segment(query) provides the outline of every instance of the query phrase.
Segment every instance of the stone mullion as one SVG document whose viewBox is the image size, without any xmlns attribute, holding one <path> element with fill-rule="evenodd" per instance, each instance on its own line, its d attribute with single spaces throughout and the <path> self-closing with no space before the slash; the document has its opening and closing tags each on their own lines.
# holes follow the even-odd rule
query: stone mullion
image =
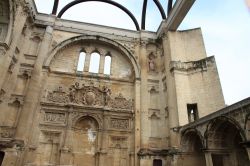
<svg viewBox="0 0 250 166">
<path fill-rule="evenodd" d="M 91 53 L 87 51 L 86 54 L 84 65 L 84 72 L 89 72 L 90 61 L 91 57 Z"/>
<path fill-rule="evenodd" d="M 99 72 L 100 74 L 104 74 L 105 58 L 105 55 L 104 54 L 100 54 L 100 59 L 99 68 Z"/>
</svg>

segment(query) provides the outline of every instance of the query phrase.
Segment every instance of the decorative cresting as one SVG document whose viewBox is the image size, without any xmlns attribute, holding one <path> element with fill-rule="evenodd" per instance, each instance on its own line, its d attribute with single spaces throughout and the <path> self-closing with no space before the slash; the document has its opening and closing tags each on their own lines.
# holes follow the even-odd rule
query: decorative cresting
<svg viewBox="0 0 250 166">
<path fill-rule="evenodd" d="M 106 86 L 101 87 L 97 87 L 92 84 L 94 83 L 90 83 L 89 85 L 82 84 L 81 86 L 77 81 L 75 84 L 71 86 L 66 90 L 60 86 L 56 89 L 54 91 L 50 91 L 47 93 L 46 100 L 48 102 L 58 103 L 69 104 L 81 105 L 91 107 L 93 106 L 98 107 L 105 107 L 113 109 L 121 110 L 125 110 L 132 111 L 133 109 L 133 103 L 134 103 L 132 99 L 127 99 L 122 96 L 122 94 L 117 95 L 119 96 L 112 97 L 111 94 L 111 89 Z"/>
<path fill-rule="evenodd" d="M 140 78 L 140 69 L 138 64 L 135 58 L 130 51 L 126 47 L 119 43 L 115 41 L 108 38 L 97 36 L 87 35 L 83 35 L 81 36 L 73 37 L 64 41 L 60 43 L 50 51 L 50 53 L 48 57 L 45 61 L 43 67 L 48 69 L 52 61 L 52 60 L 59 51 L 62 50 L 67 47 L 76 43 L 81 42 L 88 41 L 88 43 L 92 41 L 92 42 L 96 42 L 97 41 L 106 44 L 111 45 L 126 56 L 132 65 L 136 79 Z"/>
</svg>

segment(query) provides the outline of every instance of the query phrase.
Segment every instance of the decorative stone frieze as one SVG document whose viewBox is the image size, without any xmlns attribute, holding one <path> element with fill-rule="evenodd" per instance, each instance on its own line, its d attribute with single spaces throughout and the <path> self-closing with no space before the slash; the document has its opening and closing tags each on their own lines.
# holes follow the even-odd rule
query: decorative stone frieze
<svg viewBox="0 0 250 166">
<path fill-rule="evenodd" d="M 108 104 L 109 107 L 119 109 L 133 109 L 133 102 L 134 104 L 133 100 L 129 99 L 128 101 L 126 98 L 125 99 L 121 93 L 118 95 L 118 96 L 113 99 L 110 100 Z"/>
<path fill-rule="evenodd" d="M 60 86 L 55 90 L 51 92 L 51 91 L 48 92 L 47 99 L 48 102 L 60 103 L 69 104 L 74 104 L 88 106 L 101 106 L 115 109 L 124 110 L 122 109 L 131 110 L 133 109 L 133 100 L 124 98 L 122 94 L 121 93 L 116 97 L 112 98 L 111 95 L 111 89 L 105 86 L 101 87 L 97 87 L 93 85 L 87 85 L 83 84 L 81 85 L 77 82 L 68 89 L 70 90 L 65 90 Z"/>
<path fill-rule="evenodd" d="M 207 57 L 207 58 L 196 61 L 185 62 L 177 61 L 171 61 L 170 64 L 170 69 L 171 71 L 175 70 L 184 71 L 188 71 L 201 69 L 202 71 L 204 70 L 208 70 L 206 69 L 210 66 L 209 65 L 214 63 L 215 61 L 213 56 L 211 57 Z"/>
<path fill-rule="evenodd" d="M 44 117 L 43 119 L 45 123 L 59 123 L 64 124 L 66 120 L 66 116 L 65 113 L 59 113 L 49 112 L 45 112 Z"/>
<path fill-rule="evenodd" d="M 129 128 L 129 120 L 127 119 L 121 119 L 111 118 L 110 121 L 110 128 L 115 129 L 119 129 L 128 130 Z"/>
</svg>

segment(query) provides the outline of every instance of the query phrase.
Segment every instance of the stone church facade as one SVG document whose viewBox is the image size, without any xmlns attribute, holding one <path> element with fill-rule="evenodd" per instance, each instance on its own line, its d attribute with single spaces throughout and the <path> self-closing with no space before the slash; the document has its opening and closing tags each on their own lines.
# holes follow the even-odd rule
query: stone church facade
<svg viewBox="0 0 250 166">
<path fill-rule="evenodd" d="M 184 14 L 177 10 L 179 6 L 185 11 L 192 4 L 182 4 L 183 0 L 179 0 L 166 19 L 161 24 L 157 32 L 151 32 L 138 29 L 134 31 L 84 23 L 61 19 L 54 14 L 48 15 L 38 13 L 33 0 L 1 0 L 0 5 L 0 141 L 0 165 L 5 166 L 137 166 L 195 166 L 248 165 L 250 154 L 250 99 L 246 99 L 226 108 L 214 57 L 207 57 L 200 28 L 182 31 L 176 31 L 178 19 Z"/>
</svg>

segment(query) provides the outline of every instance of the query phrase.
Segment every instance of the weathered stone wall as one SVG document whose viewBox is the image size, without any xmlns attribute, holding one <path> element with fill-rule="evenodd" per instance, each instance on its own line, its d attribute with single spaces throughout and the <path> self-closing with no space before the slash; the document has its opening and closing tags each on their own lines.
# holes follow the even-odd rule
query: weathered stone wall
<svg viewBox="0 0 250 166">
<path fill-rule="evenodd" d="M 179 133 L 175 130 L 188 122 L 186 104 L 191 103 L 197 103 L 200 118 L 225 106 L 214 58 L 207 58 L 200 29 L 177 32 L 167 32 L 162 36 L 157 36 L 158 33 L 143 31 L 138 32 L 57 19 L 53 16 L 38 14 L 27 4 L 22 1 L 15 2 L 14 9 L 10 8 L 10 14 L 14 14 L 14 20 L 10 15 L 8 24 L 14 23 L 13 29 L 8 27 L 6 38 L 10 38 L 11 43 L 1 41 L 0 50 L 0 73 L 1 77 L 0 82 L 0 151 L 5 153 L 2 166 L 17 165 L 81 165 L 82 161 L 90 165 L 111 165 L 115 166 L 152 165 L 154 160 L 162 160 L 162 165 L 177 165 L 175 153 L 179 145 Z M 90 58 L 93 52 L 100 54 L 99 72 L 95 73 L 89 72 Z M 79 55 L 82 50 L 86 53 L 84 71 L 77 71 Z M 104 74 L 104 59 L 107 54 L 111 57 L 111 75 Z M 5 4 L 4 11 L 8 11 Z"/>
</svg>

